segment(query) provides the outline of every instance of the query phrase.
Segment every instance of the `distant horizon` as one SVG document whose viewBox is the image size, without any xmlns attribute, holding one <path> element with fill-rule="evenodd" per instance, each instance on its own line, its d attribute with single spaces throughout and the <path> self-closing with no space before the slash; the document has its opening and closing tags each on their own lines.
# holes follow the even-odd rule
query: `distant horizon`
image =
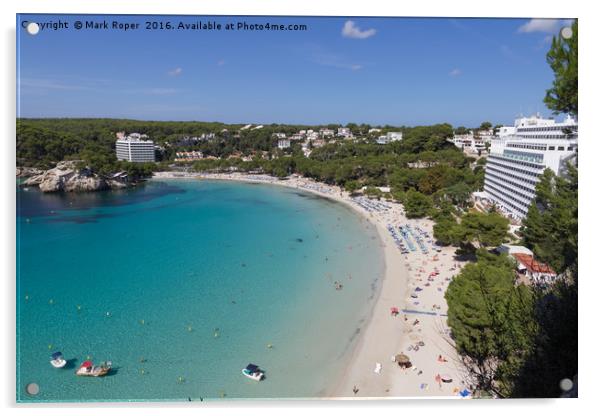
<svg viewBox="0 0 602 416">
<path fill-rule="evenodd" d="M 186 121 L 219 120 L 225 124 L 267 124 L 314 125 L 359 123 L 399 126 L 433 125 L 443 122 L 456 126 L 477 126 L 484 121 L 508 126 L 518 114 L 541 113 L 545 118 L 552 115 L 543 102 L 546 90 L 552 86 L 553 74 L 545 59 L 552 39 L 572 19 L 338 17 L 267 16 L 183 16 L 18 14 L 18 28 L 25 21 L 39 22 L 44 28 L 34 37 L 23 29 L 17 30 L 17 114 L 22 118 L 106 118 L 148 121 Z M 148 22 L 159 24 L 163 23 L 193 25 L 199 22 L 225 25 L 229 22 L 249 24 L 305 25 L 306 30 L 149 30 L 144 28 Z M 140 30 L 73 29 L 73 24 L 82 21 L 100 24 L 105 21 L 140 25 Z M 67 24 L 68 28 L 52 30 L 60 22 Z"/>
</svg>

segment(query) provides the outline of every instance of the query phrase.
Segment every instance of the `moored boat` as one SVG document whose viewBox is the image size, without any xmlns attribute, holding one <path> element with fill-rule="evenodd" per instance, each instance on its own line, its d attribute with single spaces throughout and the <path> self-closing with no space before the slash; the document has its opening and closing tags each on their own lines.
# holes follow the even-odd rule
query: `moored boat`
<svg viewBox="0 0 602 416">
<path fill-rule="evenodd" d="M 249 363 L 246 368 L 242 369 L 242 374 L 251 379 L 258 381 L 260 381 L 264 379 L 265 375 L 264 371 L 260 369 L 257 365 Z"/>
<path fill-rule="evenodd" d="M 59 351 L 52 353 L 50 362 L 53 367 L 58 368 L 62 368 L 66 365 L 66 361 L 63 357 L 62 353 Z"/>
<path fill-rule="evenodd" d="M 107 375 L 111 371 L 112 364 L 110 361 L 104 362 L 99 366 L 95 366 L 91 361 L 88 360 L 83 362 L 79 369 L 75 372 L 77 376 L 82 376 L 99 377 Z"/>
</svg>

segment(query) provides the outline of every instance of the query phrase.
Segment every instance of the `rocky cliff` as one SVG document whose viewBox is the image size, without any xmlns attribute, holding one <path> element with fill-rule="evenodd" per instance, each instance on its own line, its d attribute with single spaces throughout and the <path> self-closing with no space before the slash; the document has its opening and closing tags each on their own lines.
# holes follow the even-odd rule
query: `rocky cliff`
<svg viewBox="0 0 602 416">
<path fill-rule="evenodd" d="M 108 189 L 119 189 L 129 186 L 125 183 L 117 180 L 106 179 L 86 168 L 78 169 L 75 161 L 65 161 L 57 163 L 56 167 L 30 177 L 22 183 L 25 186 L 38 186 L 42 192 L 81 192 L 98 191 Z"/>
</svg>

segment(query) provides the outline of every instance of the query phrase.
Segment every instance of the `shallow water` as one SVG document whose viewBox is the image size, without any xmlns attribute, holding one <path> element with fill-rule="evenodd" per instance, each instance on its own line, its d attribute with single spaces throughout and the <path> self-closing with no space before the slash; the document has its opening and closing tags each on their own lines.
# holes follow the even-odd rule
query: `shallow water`
<svg viewBox="0 0 602 416">
<path fill-rule="evenodd" d="M 322 396 L 340 374 L 364 320 L 370 312 L 384 267 L 377 231 L 348 207 L 310 194 L 276 186 L 193 180 L 152 181 L 134 190 L 90 194 L 46 195 L 33 188 L 18 191 L 17 226 L 17 401 L 148 400 L 178 400 L 309 397 Z M 111 359 L 115 370 L 105 378 L 75 377 L 74 370 L 88 356 L 96 363 Z M 251 361 L 266 370 L 266 380 L 259 384 L 242 376 L 241 369 Z M 49 355 L 56 350 L 62 351 L 72 368 L 55 369 L 49 365 Z M 26 395 L 24 387 L 33 381 L 41 387 L 37 396 Z M 334 281 L 343 283 L 343 290 L 334 290 Z"/>
</svg>

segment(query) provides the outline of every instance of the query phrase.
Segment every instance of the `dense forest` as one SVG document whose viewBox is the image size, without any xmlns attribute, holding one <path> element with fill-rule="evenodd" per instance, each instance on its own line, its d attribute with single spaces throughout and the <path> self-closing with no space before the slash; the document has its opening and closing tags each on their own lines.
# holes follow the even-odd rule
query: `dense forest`
<svg viewBox="0 0 602 416">
<path fill-rule="evenodd" d="M 335 128 L 339 125 L 315 126 L 283 125 L 267 125 L 260 129 L 241 129 L 242 125 L 199 122 L 169 122 L 104 119 L 18 119 L 17 124 L 17 163 L 22 166 L 51 167 L 59 160 L 81 160 L 100 174 L 123 170 L 141 175 L 160 169 L 169 170 L 177 151 L 197 150 L 214 157 L 198 161 L 191 167 L 199 171 L 224 171 L 234 169 L 240 171 L 259 171 L 281 177 L 296 173 L 327 183 L 339 185 L 350 191 L 355 191 L 365 186 L 375 196 L 381 195 L 376 187 L 390 186 L 392 198 L 407 203 L 409 217 L 419 217 L 431 214 L 433 208 L 449 201 L 465 207 L 471 192 L 482 188 L 484 173 L 483 164 L 476 164 L 448 141 L 454 132 L 450 124 L 410 127 L 382 127 L 381 132 L 400 130 L 404 132 L 404 140 L 384 145 L 374 144 L 375 134 L 368 134 L 369 125 L 352 123 L 347 125 L 360 140 L 340 139 L 313 150 L 309 158 L 303 155 L 300 144 L 296 143 L 285 152 L 278 149 L 275 133 L 293 134 L 302 129 Z M 117 161 L 115 154 L 115 133 L 121 131 L 148 134 L 161 149 L 157 153 L 158 164 L 135 164 Z M 252 161 L 241 161 L 240 155 L 253 155 Z M 187 137 L 203 137 L 207 138 L 191 142 Z"/>
</svg>

